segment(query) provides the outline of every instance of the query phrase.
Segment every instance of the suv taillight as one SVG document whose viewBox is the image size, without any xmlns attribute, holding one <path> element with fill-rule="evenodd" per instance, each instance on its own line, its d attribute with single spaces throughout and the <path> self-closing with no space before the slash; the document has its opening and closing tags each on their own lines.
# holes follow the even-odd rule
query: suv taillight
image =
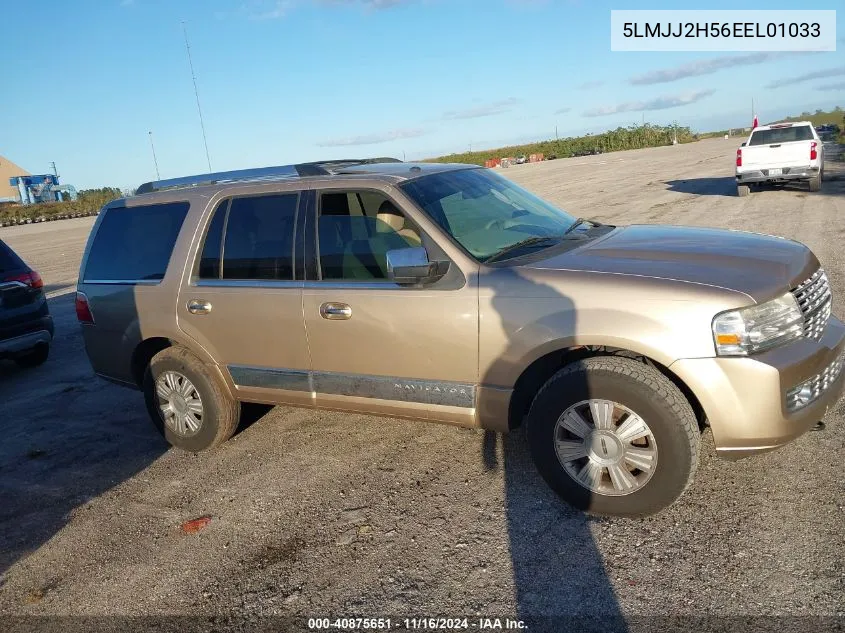
<svg viewBox="0 0 845 633">
<path fill-rule="evenodd" d="M 92 314 L 87 296 L 81 292 L 76 292 L 75 308 L 78 321 L 81 323 L 93 324 L 94 322 L 93 314 Z"/>
<path fill-rule="evenodd" d="M 43 287 L 43 281 L 39 273 L 33 270 L 22 274 L 12 275 L 3 279 L 5 282 L 16 281 L 21 282 L 34 289 L 38 289 Z"/>
<path fill-rule="evenodd" d="M 742 151 L 741 149 L 737 149 L 736 154 L 736 166 L 742 166 Z"/>
<path fill-rule="evenodd" d="M 810 160 L 815 160 L 818 158 L 817 143 L 818 142 L 812 141 L 810 147 Z"/>
</svg>

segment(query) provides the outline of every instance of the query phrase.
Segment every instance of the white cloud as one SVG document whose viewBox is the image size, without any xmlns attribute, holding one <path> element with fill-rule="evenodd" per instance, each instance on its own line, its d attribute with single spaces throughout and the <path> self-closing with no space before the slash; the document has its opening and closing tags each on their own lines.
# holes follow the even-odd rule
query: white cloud
<svg viewBox="0 0 845 633">
<path fill-rule="evenodd" d="M 405 128 L 378 133 L 375 133 L 351 137 L 328 139 L 316 144 L 321 147 L 330 147 L 351 146 L 370 145 L 383 143 L 395 140 L 420 137 L 426 134 L 426 130 L 419 128 Z"/>
<path fill-rule="evenodd" d="M 694 103 L 713 94 L 716 90 L 710 89 L 677 95 L 657 97 L 646 101 L 633 101 L 625 102 L 612 106 L 608 106 L 590 109 L 584 112 L 584 116 L 591 117 L 595 117 L 604 116 L 627 112 L 640 112 L 667 109 L 677 107 Z"/>
</svg>

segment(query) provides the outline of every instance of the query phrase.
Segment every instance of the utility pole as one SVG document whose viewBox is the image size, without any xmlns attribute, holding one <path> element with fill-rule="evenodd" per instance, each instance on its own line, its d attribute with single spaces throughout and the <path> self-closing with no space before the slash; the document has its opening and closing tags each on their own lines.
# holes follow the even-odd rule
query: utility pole
<svg viewBox="0 0 845 633">
<path fill-rule="evenodd" d="M 209 173 L 212 171 L 205 130 L 202 115 L 193 65 L 189 46 L 187 33 L 184 20 L 182 24 L 186 47 L 193 83 L 195 95 L 197 103 L 199 117 L 207 161 Z"/>
<path fill-rule="evenodd" d="M 153 140 L 152 132 L 149 130 L 149 138 L 151 146 L 152 152 L 156 173 L 157 180 L 161 180 L 154 147 Z"/>
<path fill-rule="evenodd" d="M 57 179 L 59 175 L 58 174 L 55 162 L 51 162 L 51 167 L 52 165 L 54 175 L 55 175 Z"/>
<path fill-rule="evenodd" d="M 403 152 L 403 162 L 406 162 L 405 153 L 404 149 Z"/>
<path fill-rule="evenodd" d="M 559 140 L 558 131 L 558 127 L 556 124 L 555 129 L 555 136 L 556 140 Z"/>
</svg>

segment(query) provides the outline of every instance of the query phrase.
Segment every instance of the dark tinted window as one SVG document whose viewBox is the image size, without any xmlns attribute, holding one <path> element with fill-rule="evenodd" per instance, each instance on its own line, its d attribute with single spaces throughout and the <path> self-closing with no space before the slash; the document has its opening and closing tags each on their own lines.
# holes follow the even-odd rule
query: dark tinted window
<svg viewBox="0 0 845 633">
<path fill-rule="evenodd" d="M 749 143 L 751 146 L 783 143 L 795 141 L 804 141 L 813 139 L 812 128 L 806 124 L 802 126 L 795 126 L 756 131 L 752 133 Z"/>
<path fill-rule="evenodd" d="M 190 205 L 186 201 L 166 204 L 111 208 L 105 212 L 89 252 L 84 279 L 112 281 L 159 280 L 163 278 L 169 262 L 172 250 Z"/>
<path fill-rule="evenodd" d="M 25 265 L 22 261 L 11 248 L 7 246 L 4 242 L 0 241 L 0 274 L 18 269 L 25 268 Z"/>
<path fill-rule="evenodd" d="M 293 253 L 294 233 L 298 194 L 277 195 L 240 198 L 232 200 L 226 225 L 223 254 L 223 279 L 248 279 L 293 280 Z"/>
<path fill-rule="evenodd" d="M 203 279 L 216 279 L 220 277 L 220 267 L 223 236 L 223 232 L 229 201 L 225 200 L 218 205 L 208 229 L 201 257 L 199 271 L 199 277 Z"/>
</svg>

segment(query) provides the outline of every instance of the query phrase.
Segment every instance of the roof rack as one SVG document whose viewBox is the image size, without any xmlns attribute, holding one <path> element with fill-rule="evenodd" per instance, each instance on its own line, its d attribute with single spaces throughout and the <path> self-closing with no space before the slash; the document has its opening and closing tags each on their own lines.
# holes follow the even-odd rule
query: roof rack
<svg viewBox="0 0 845 633">
<path fill-rule="evenodd" d="M 380 158 L 335 160 L 238 170 L 211 173 L 147 182 L 139 186 L 136 191 L 137 195 L 173 189 L 232 182 L 250 182 L 271 181 L 290 178 L 333 175 L 348 167 L 370 164 L 389 163 L 401 163 L 398 159 L 387 157 Z"/>
</svg>

